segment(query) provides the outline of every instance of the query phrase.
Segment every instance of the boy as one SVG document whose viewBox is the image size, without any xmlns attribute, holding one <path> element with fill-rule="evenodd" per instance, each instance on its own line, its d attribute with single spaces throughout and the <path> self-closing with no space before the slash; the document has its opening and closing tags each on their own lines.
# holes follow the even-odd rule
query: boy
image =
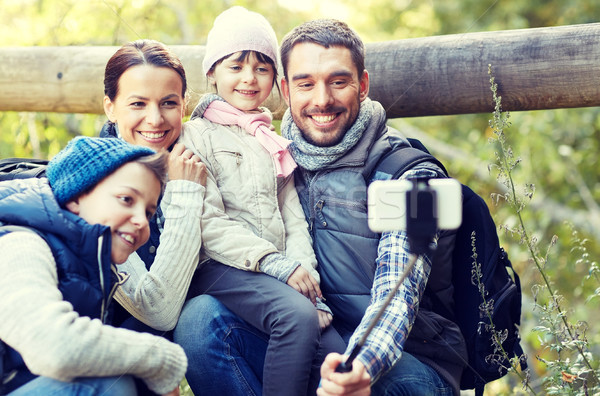
<svg viewBox="0 0 600 396">
<path fill-rule="evenodd" d="M 145 147 L 135 146 L 118 139 L 77 137 L 49 162 L 46 178 L 7 181 L 0 184 L 0 237 L 0 339 L 6 352 L 4 356 L 0 394 L 60 394 L 117 395 L 136 394 L 132 376 L 140 377 L 154 393 L 176 394 L 187 367 L 187 360 L 181 348 L 163 338 L 110 326 L 110 301 L 115 288 L 126 274 L 118 273 L 115 265 L 121 263 L 149 238 L 149 218 L 153 215 L 165 182 L 166 158 Z"/>
</svg>

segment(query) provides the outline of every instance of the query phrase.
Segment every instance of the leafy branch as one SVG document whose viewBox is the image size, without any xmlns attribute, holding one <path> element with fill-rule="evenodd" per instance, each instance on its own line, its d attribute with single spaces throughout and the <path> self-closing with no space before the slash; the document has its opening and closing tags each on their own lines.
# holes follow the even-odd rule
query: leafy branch
<svg viewBox="0 0 600 396">
<path fill-rule="evenodd" d="M 494 103 L 493 119 L 489 122 L 495 138 L 490 139 L 497 144 L 498 149 L 495 153 L 496 163 L 492 166 L 498 170 L 498 181 L 507 187 L 507 193 L 493 195 L 495 203 L 503 199 L 515 210 L 519 225 L 513 229 L 503 226 L 506 231 L 517 235 L 522 243 L 527 246 L 531 260 L 535 265 L 543 281 L 543 285 L 534 287 L 534 297 L 537 305 L 543 312 L 542 320 L 548 326 L 537 326 L 534 330 L 539 331 L 552 336 L 555 341 L 549 346 L 557 355 L 557 360 L 552 361 L 538 357 L 548 368 L 556 374 L 546 380 L 550 385 L 548 389 L 549 394 L 562 394 L 566 391 L 571 394 L 577 394 L 578 390 L 583 390 L 583 394 L 588 395 L 590 382 L 598 385 L 598 378 L 593 366 L 586 336 L 587 325 L 580 323 L 574 326 L 569 322 L 566 310 L 562 306 L 562 297 L 554 289 L 545 269 L 551 249 L 556 243 L 557 237 L 553 237 L 545 256 L 540 257 L 537 245 L 537 239 L 529 234 L 522 215 L 522 211 L 533 196 L 535 189 L 534 184 L 526 184 L 522 194 L 517 194 L 517 188 L 514 182 L 513 172 L 522 160 L 515 157 L 511 147 L 507 143 L 505 129 L 510 128 L 509 113 L 502 113 L 501 98 L 498 94 L 498 86 L 492 73 L 491 65 L 487 66 Z M 548 292 L 549 302 L 543 305 L 537 304 L 539 292 L 544 289 Z M 573 350 L 577 351 L 577 355 L 574 360 L 564 356 L 564 351 Z"/>
<path fill-rule="evenodd" d="M 498 365 L 500 373 L 512 372 L 519 377 L 523 385 L 532 395 L 538 395 L 529 383 L 529 369 L 522 373 L 518 368 L 522 360 L 526 360 L 526 356 L 510 357 L 503 345 L 508 337 L 508 329 L 498 330 L 493 321 L 494 299 L 487 300 L 488 293 L 482 280 L 483 276 L 481 265 L 477 261 L 476 242 L 476 235 L 473 231 L 471 238 L 472 253 L 471 257 L 473 260 L 471 273 L 472 277 L 471 281 L 478 289 L 483 301 L 480 307 L 480 317 L 487 317 L 487 323 L 483 322 L 479 324 L 484 326 L 477 331 L 479 332 L 483 331 L 489 335 L 494 349 L 492 354 L 486 357 L 486 362 Z"/>
</svg>

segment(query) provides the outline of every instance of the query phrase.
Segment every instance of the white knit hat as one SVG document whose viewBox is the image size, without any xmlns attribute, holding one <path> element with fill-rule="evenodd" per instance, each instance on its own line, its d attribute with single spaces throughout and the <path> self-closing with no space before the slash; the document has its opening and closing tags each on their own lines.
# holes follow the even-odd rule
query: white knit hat
<svg viewBox="0 0 600 396">
<path fill-rule="evenodd" d="M 274 30 L 266 19 L 260 14 L 248 10 L 240 6 L 234 6 L 223 12 L 215 19 L 213 27 L 208 35 L 203 63 L 203 69 L 206 76 L 213 64 L 222 58 L 241 51 L 248 50 L 260 52 L 273 60 L 276 68 L 278 67 L 278 43 Z"/>
</svg>

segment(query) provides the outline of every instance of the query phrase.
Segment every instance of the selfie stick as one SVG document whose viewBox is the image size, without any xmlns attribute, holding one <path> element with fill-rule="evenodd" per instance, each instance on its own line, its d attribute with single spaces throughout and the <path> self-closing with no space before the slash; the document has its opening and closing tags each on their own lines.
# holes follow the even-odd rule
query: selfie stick
<svg viewBox="0 0 600 396">
<path fill-rule="evenodd" d="M 365 332 L 352 350 L 347 360 L 341 363 L 337 366 L 335 371 L 343 373 L 352 371 L 352 363 L 360 351 L 366 340 L 392 300 L 399 288 L 413 268 L 419 256 L 426 253 L 431 253 L 432 249 L 430 243 L 437 230 L 436 192 L 425 182 L 417 180 L 413 180 L 413 185 L 412 189 L 406 192 L 407 224 L 406 228 L 410 247 L 413 252 L 410 256 L 410 260 L 406 269 L 388 296 Z"/>
<path fill-rule="evenodd" d="M 418 257 L 418 256 L 412 254 L 410 258 L 410 262 L 406 270 L 396 284 L 393 290 L 388 295 L 383 305 L 379 310 L 375 318 L 371 322 L 363 335 L 353 349 L 347 360 L 338 365 L 335 371 L 338 372 L 350 372 L 352 369 L 352 363 L 355 358 L 366 341 L 367 338 L 385 311 L 385 310 L 390 303 L 400 286 L 411 271 Z"/>
</svg>

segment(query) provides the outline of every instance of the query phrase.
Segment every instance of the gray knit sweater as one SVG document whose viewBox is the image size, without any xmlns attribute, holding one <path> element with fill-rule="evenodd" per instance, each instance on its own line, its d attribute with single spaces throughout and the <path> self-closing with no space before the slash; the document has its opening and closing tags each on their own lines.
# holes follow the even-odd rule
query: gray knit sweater
<svg viewBox="0 0 600 396">
<path fill-rule="evenodd" d="M 64 301 L 59 290 L 55 263 L 51 250 L 43 239 L 35 234 L 27 232 L 14 232 L 0 237 L 0 251 L 2 255 L 0 262 L 0 338 L 20 353 L 32 373 L 64 381 L 70 381 L 78 377 L 102 377 L 128 374 L 141 378 L 155 393 L 164 394 L 175 389 L 183 377 L 187 367 L 187 359 L 181 347 L 160 337 L 105 325 L 99 320 L 79 316 L 68 302 Z"/>
</svg>

